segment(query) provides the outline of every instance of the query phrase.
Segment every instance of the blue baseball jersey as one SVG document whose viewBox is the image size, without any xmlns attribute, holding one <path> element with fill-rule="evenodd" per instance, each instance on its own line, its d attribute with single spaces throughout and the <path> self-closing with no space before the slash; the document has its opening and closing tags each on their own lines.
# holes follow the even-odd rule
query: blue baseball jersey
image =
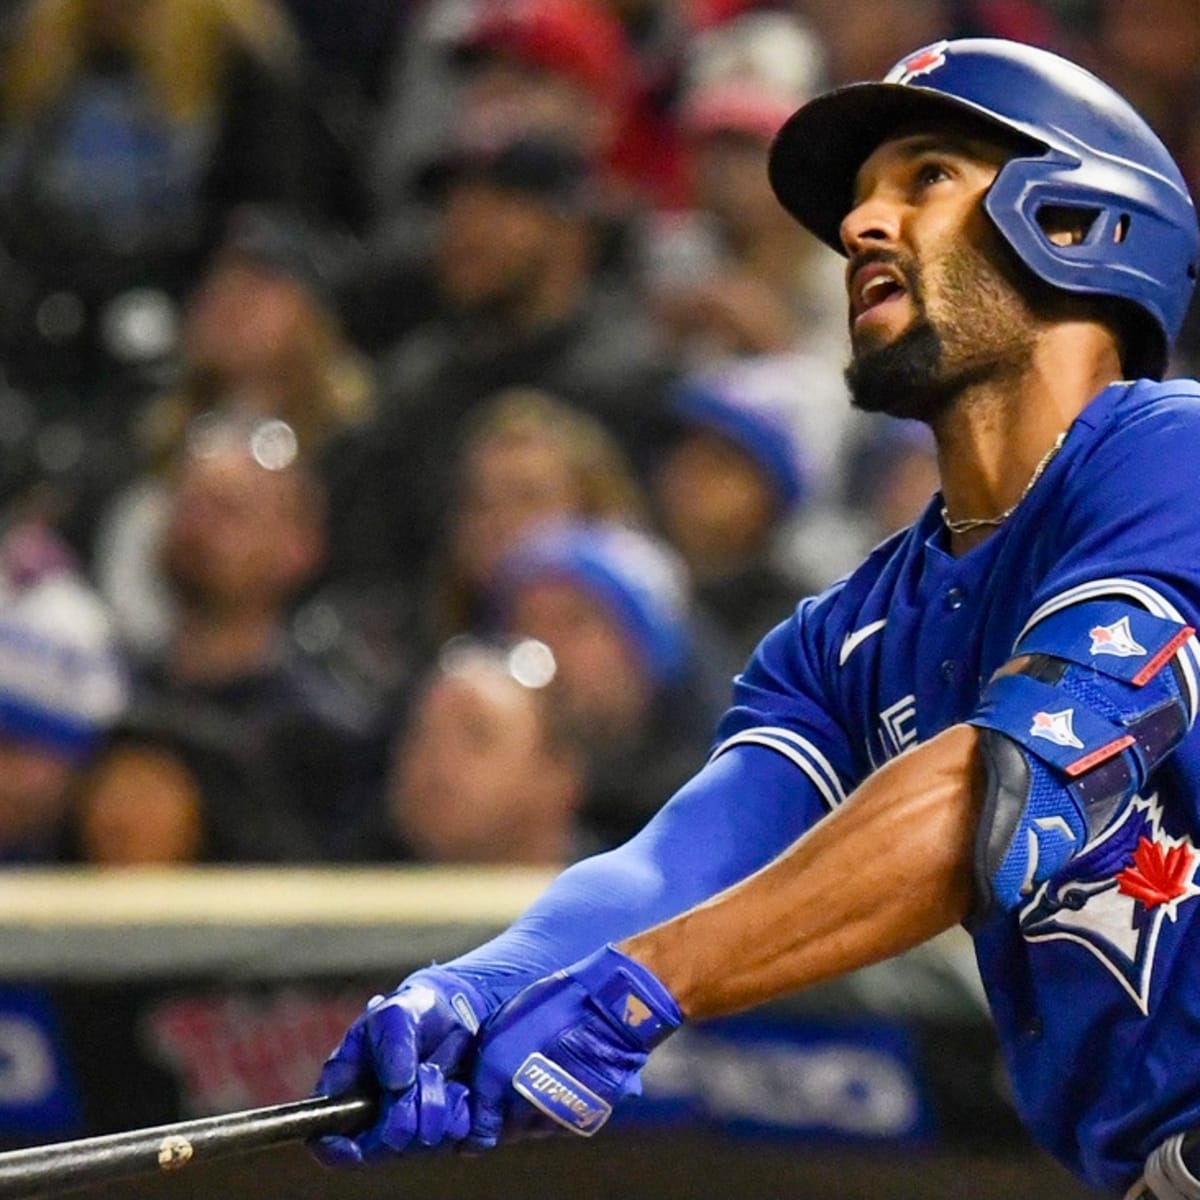
<svg viewBox="0 0 1200 1200">
<path fill-rule="evenodd" d="M 1200 628 L 1200 385 L 1188 380 L 1111 385 L 1075 420 L 1056 459 L 1009 519 L 987 540 L 957 559 L 949 554 L 937 496 L 914 526 L 878 547 L 856 573 L 807 602 L 764 640 L 735 686 L 734 704 L 720 727 L 715 756 L 734 755 L 772 781 L 785 768 L 806 785 L 796 791 L 809 823 L 836 807 L 855 786 L 888 759 L 972 715 L 987 679 L 1010 658 L 1021 633 L 1068 606 L 1101 597 L 1123 598 L 1151 613 Z M 1087 1180 L 1104 1187 L 1122 1188 L 1138 1175 L 1148 1152 L 1168 1134 L 1200 1123 L 1200 734 L 1194 727 L 1129 808 L 1135 849 L 1119 861 L 1079 857 L 1013 913 L 1002 914 L 974 931 L 977 956 L 1021 1114 L 1034 1137 Z M 1177 655 L 1193 719 L 1196 712 L 1200 657 L 1195 637 Z"/>
</svg>

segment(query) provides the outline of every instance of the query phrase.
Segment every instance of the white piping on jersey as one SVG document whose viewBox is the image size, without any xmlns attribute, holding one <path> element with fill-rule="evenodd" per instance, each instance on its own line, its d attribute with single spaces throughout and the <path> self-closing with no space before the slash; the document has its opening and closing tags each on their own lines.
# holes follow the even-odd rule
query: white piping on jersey
<svg viewBox="0 0 1200 1200">
<path fill-rule="evenodd" d="M 1110 578 L 1079 585 L 1050 599 L 1038 608 L 1023 627 L 1014 644 L 1014 650 L 1024 636 L 1038 623 L 1055 612 L 1083 601 L 1109 595 L 1123 595 L 1135 600 L 1152 615 L 1172 620 L 1184 625 L 1190 624 L 1172 603 L 1154 589 L 1139 581 L 1121 578 Z M 1187 686 L 1189 701 L 1189 726 L 1194 722 L 1200 705 L 1200 686 L 1197 681 L 1197 669 L 1200 665 L 1200 644 L 1194 636 L 1189 638 L 1177 655 Z"/>
<path fill-rule="evenodd" d="M 868 624 L 846 635 L 843 641 L 839 652 L 838 661 L 839 668 L 843 666 L 857 647 L 887 624 L 887 617 Z"/>
<path fill-rule="evenodd" d="M 813 743 L 791 730 L 779 727 L 754 727 L 733 735 L 716 748 L 709 757 L 710 762 L 735 745 L 754 744 L 774 750 L 790 760 L 806 774 L 816 787 L 831 810 L 837 807 L 847 799 L 841 783 L 830 762 Z"/>
</svg>

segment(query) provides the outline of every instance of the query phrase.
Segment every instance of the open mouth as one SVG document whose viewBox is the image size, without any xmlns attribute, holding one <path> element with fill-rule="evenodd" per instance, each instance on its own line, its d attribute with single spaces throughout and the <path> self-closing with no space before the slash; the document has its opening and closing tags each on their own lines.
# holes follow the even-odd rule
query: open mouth
<svg viewBox="0 0 1200 1200">
<path fill-rule="evenodd" d="M 901 277 L 892 265 L 881 263 L 874 263 L 861 268 L 855 273 L 851 291 L 851 318 L 854 323 L 866 314 L 903 298 L 907 293 L 907 289 Z"/>
</svg>

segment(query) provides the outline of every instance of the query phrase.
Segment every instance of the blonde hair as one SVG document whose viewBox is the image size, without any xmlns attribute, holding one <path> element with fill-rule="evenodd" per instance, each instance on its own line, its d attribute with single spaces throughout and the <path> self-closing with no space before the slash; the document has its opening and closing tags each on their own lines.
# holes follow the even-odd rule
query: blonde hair
<svg viewBox="0 0 1200 1200">
<path fill-rule="evenodd" d="M 645 509 L 640 489 L 625 455 L 615 439 L 596 418 L 534 388 L 510 388 L 498 393 L 481 408 L 467 427 L 462 456 L 464 460 L 478 448 L 492 442 L 510 440 L 549 441 L 556 446 L 578 489 L 582 504 L 580 516 L 590 519 L 608 519 L 632 525 L 644 525 Z"/>
<path fill-rule="evenodd" d="M 466 426 L 459 459 L 460 469 L 470 456 L 485 446 L 504 441 L 550 442 L 565 464 L 580 498 L 579 516 L 585 519 L 608 520 L 639 528 L 646 525 L 646 508 L 640 487 L 625 454 L 615 439 L 597 419 L 537 389 L 516 387 L 500 391 L 478 409 Z M 454 560 L 452 548 L 444 544 L 431 572 L 427 616 L 430 634 L 439 642 L 472 628 L 479 600 L 477 585 L 468 580 Z"/>
<path fill-rule="evenodd" d="M 134 17 L 128 50 L 165 112 L 173 121 L 189 122 L 210 117 L 217 107 L 224 70 L 233 49 L 243 50 L 278 70 L 293 70 L 299 59 L 299 41 L 284 12 L 271 0 L 144 0 L 144 10 Z M 30 0 L 4 57 L 0 94 L 6 120 L 35 117 L 58 97 L 79 70 L 89 48 L 89 0 Z"/>
<path fill-rule="evenodd" d="M 367 423 L 376 413 L 376 379 L 368 359 L 346 340 L 335 317 L 318 309 L 312 313 L 314 324 L 303 346 L 304 353 L 287 378 L 296 385 L 280 389 L 282 400 L 258 416 L 279 418 L 293 428 L 301 453 L 308 457 L 319 455 L 324 445 L 341 431 Z M 173 462 L 193 420 L 205 413 L 231 411 L 228 382 L 211 369 L 194 366 L 185 376 L 179 386 L 150 402 L 136 429 L 145 456 L 152 469 L 168 468 Z"/>
</svg>

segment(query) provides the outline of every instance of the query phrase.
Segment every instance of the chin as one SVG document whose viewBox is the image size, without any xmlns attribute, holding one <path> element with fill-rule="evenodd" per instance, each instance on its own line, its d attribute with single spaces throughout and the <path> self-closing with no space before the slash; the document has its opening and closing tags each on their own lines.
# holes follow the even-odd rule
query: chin
<svg viewBox="0 0 1200 1200">
<path fill-rule="evenodd" d="M 854 406 L 863 411 L 881 413 L 895 417 L 930 421 L 946 408 L 953 398 L 953 389 L 948 387 L 943 377 L 941 340 L 929 322 L 919 321 L 890 340 L 861 337 L 854 340 L 852 359 L 844 374 Z"/>
</svg>

